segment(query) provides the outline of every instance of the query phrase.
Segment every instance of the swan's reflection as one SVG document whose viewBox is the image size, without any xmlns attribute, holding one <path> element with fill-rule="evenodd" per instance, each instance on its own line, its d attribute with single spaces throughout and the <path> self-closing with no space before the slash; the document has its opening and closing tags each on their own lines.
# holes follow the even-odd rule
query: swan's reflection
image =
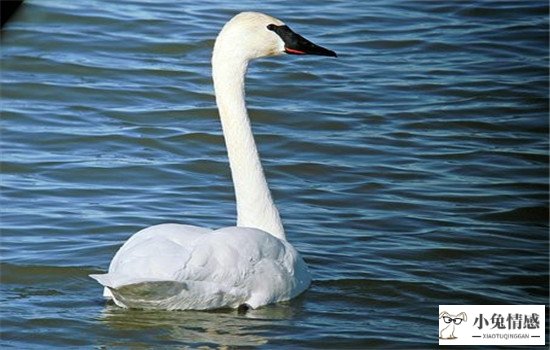
<svg viewBox="0 0 550 350">
<path fill-rule="evenodd" d="M 180 344 L 184 348 L 190 345 L 205 348 L 219 348 L 262 345 L 270 341 L 265 335 L 266 331 L 278 325 L 283 325 L 293 317 L 293 311 L 300 302 L 284 302 L 273 305 L 269 305 L 255 310 L 250 310 L 244 315 L 238 315 L 237 310 L 195 311 L 171 311 L 123 309 L 111 304 L 107 305 L 102 312 L 101 319 L 112 331 L 124 337 L 132 333 L 133 344 L 140 343 L 140 334 L 146 335 L 146 339 L 142 339 L 144 343 L 150 343 L 152 335 L 160 343 Z M 120 344 L 120 338 L 116 336 L 112 344 L 103 344 L 108 347 Z"/>
</svg>

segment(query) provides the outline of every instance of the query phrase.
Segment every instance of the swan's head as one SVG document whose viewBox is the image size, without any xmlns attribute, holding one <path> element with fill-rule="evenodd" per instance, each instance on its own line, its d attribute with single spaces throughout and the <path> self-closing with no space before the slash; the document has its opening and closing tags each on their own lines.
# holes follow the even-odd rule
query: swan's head
<svg viewBox="0 0 550 350">
<path fill-rule="evenodd" d="M 330 56 L 336 57 L 336 53 L 313 43 L 294 32 L 280 20 L 262 13 L 252 12 L 243 12 L 232 18 L 223 28 L 216 41 L 214 51 L 223 51 L 225 55 L 233 55 L 242 57 L 248 60 L 261 57 L 285 54 L 296 54 L 300 55 L 307 54 Z"/>
</svg>

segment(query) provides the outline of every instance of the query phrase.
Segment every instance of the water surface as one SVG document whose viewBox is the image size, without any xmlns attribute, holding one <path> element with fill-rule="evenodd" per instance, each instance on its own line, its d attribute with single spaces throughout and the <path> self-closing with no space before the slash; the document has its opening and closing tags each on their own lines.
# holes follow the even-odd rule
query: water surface
<svg viewBox="0 0 550 350">
<path fill-rule="evenodd" d="M 193 2 L 145 1 L 41 1 L 27 1 L 1 35 L 1 288 L 1 348 L 180 348 L 257 347 L 269 349 L 304 348 L 435 348 L 438 304 L 548 304 L 548 5 L 546 1 L 306 1 L 296 5 L 285 1 Z M 241 316 L 230 310 L 207 312 L 160 312 L 120 309 L 101 300 L 101 287 L 86 275 L 105 271 L 116 250 L 134 232 L 151 224 L 177 222 L 216 228 L 235 224 L 234 195 L 210 78 L 210 55 L 216 33 L 231 16 L 243 10 L 260 10 L 280 18 L 304 36 L 339 53 L 339 57 L 281 57 L 258 60 L 250 67 L 247 90 L 250 114 L 267 175 L 290 240 L 306 259 L 314 278 L 311 288 L 295 300 L 258 309 Z"/>
</svg>

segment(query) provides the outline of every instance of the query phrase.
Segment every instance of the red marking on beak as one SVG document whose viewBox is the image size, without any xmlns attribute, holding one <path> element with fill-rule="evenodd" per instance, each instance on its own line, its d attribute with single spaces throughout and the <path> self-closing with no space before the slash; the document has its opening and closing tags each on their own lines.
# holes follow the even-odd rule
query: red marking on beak
<svg viewBox="0 0 550 350">
<path fill-rule="evenodd" d="M 297 54 L 302 55 L 307 53 L 303 51 L 302 51 L 289 48 L 285 48 L 285 51 L 288 53 L 293 54 Z"/>
</svg>

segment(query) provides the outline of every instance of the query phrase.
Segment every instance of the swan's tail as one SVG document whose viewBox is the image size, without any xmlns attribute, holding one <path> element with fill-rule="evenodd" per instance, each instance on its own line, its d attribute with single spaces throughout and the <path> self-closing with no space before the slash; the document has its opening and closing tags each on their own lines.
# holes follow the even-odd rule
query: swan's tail
<svg viewBox="0 0 550 350">
<path fill-rule="evenodd" d="M 108 299 L 112 299 L 113 297 L 111 292 L 110 291 L 108 286 L 112 286 L 112 282 L 110 281 L 109 274 L 91 274 L 88 276 L 94 279 L 98 282 L 105 287 L 103 293 L 103 297 Z"/>
</svg>

